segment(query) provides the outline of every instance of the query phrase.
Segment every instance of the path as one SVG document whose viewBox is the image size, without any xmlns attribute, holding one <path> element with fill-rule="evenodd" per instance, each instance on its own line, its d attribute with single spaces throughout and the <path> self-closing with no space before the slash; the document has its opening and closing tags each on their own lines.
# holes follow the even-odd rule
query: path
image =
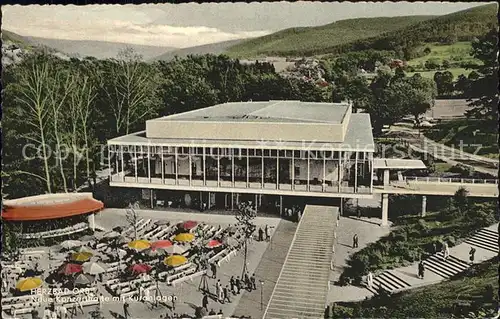
<svg viewBox="0 0 500 319">
<path fill-rule="evenodd" d="M 275 285 L 277 281 L 291 243 L 297 228 L 297 224 L 286 220 L 281 220 L 273 236 L 272 240 L 264 253 L 260 262 L 255 271 L 255 274 L 258 287 L 256 291 L 252 292 L 245 291 L 242 296 L 233 314 L 234 316 L 238 317 L 242 315 L 249 316 L 253 318 L 261 318 L 265 308 L 269 301 Z M 260 286 L 260 280 L 264 281 L 264 285 Z M 261 291 L 262 293 L 262 307 L 261 304 Z"/>
</svg>

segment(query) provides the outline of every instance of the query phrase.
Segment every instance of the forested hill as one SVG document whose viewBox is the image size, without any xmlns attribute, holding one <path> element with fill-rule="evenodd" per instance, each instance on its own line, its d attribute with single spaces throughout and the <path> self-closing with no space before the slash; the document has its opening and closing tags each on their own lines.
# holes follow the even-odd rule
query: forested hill
<svg viewBox="0 0 500 319">
<path fill-rule="evenodd" d="M 402 57 L 423 43 L 432 42 L 440 42 L 467 41 L 482 35 L 493 26 L 497 24 L 497 4 L 489 4 L 441 16 L 411 16 L 387 18 L 368 18 L 344 20 L 318 27 L 288 29 L 270 35 L 249 40 L 229 48 L 228 54 L 235 57 L 280 56 L 310 56 L 326 54 L 338 54 L 356 50 L 362 50 L 369 49 L 394 51 Z"/>
</svg>

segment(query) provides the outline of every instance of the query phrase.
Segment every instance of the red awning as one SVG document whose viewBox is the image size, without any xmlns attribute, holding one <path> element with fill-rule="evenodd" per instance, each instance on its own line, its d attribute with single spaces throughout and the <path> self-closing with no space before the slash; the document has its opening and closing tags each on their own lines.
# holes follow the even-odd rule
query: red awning
<svg viewBox="0 0 500 319">
<path fill-rule="evenodd" d="M 4 205 L 2 212 L 2 219 L 12 221 L 30 221 L 56 219 L 90 213 L 98 211 L 104 208 L 104 204 L 100 201 L 90 198 L 83 198 L 75 201 L 48 205 L 34 205 L 30 206 L 16 205 Z"/>
</svg>

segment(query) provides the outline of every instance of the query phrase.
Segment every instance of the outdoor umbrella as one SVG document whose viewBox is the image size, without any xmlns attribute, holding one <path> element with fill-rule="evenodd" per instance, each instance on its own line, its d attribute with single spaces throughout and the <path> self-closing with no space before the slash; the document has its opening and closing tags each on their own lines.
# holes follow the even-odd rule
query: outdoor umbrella
<svg viewBox="0 0 500 319">
<path fill-rule="evenodd" d="M 86 285 L 90 284 L 95 281 L 95 277 L 91 275 L 87 274 L 80 274 L 75 278 L 74 283 L 76 285 Z"/>
<path fill-rule="evenodd" d="M 149 272 L 152 268 L 152 267 L 146 264 L 137 264 L 130 266 L 130 268 L 129 269 L 132 274 L 138 274 L 145 273 Z"/>
<path fill-rule="evenodd" d="M 128 243 L 128 247 L 132 249 L 139 250 L 143 250 L 148 248 L 152 246 L 151 245 L 149 241 L 145 240 L 135 240 Z"/>
<path fill-rule="evenodd" d="M 72 274 L 77 273 L 82 271 L 82 266 L 78 264 L 70 263 L 66 263 L 61 266 L 58 272 L 59 274 L 63 274 L 67 276 Z"/>
<path fill-rule="evenodd" d="M 121 234 L 115 231 L 111 231 L 104 234 L 103 238 L 110 239 L 116 238 L 122 235 L 119 235 Z"/>
<path fill-rule="evenodd" d="M 151 247 L 149 248 L 144 250 L 141 252 L 147 256 L 151 257 L 155 257 L 159 256 L 167 254 L 166 253 L 166 251 L 162 248 L 158 248 L 154 249 Z"/>
<path fill-rule="evenodd" d="M 92 250 L 89 248 L 85 246 L 82 246 L 74 250 L 77 252 L 84 253 L 92 253 L 93 255 L 93 250 Z"/>
<path fill-rule="evenodd" d="M 180 242 L 189 242 L 193 241 L 195 236 L 193 234 L 189 233 L 180 233 L 174 237 L 174 240 Z"/>
<path fill-rule="evenodd" d="M 187 262 L 187 258 L 183 256 L 179 255 L 174 255 L 166 258 L 165 257 L 164 263 L 165 265 L 173 267 L 179 266 L 186 263 Z"/>
<path fill-rule="evenodd" d="M 151 244 L 151 249 L 154 250 L 158 248 L 162 248 L 163 249 L 169 247 L 173 245 L 171 241 L 167 240 L 158 240 L 160 241 L 156 241 Z"/>
<path fill-rule="evenodd" d="M 223 244 L 217 240 L 212 239 L 212 240 L 209 241 L 206 246 L 208 248 L 214 248 L 219 247 Z"/>
<path fill-rule="evenodd" d="M 92 253 L 86 252 L 76 252 L 78 253 L 73 253 L 71 256 L 71 260 L 75 261 L 84 262 L 89 260 L 93 255 Z"/>
<path fill-rule="evenodd" d="M 189 230 L 195 227 L 198 223 L 198 222 L 190 220 L 188 221 L 187 221 L 181 224 L 181 227 L 185 230 Z"/>
<path fill-rule="evenodd" d="M 105 267 L 96 262 L 87 262 L 82 265 L 83 266 L 82 268 L 84 273 L 92 275 L 95 275 L 106 272 L 106 271 Z"/>
<path fill-rule="evenodd" d="M 21 279 L 16 285 L 16 289 L 22 292 L 29 291 L 33 289 L 35 289 L 41 286 L 43 282 L 40 278 L 36 277 L 28 277 L 30 278 Z"/>
<path fill-rule="evenodd" d="M 160 226 L 166 225 L 170 225 L 170 222 L 167 220 L 159 220 L 155 222 L 155 225 Z"/>
<path fill-rule="evenodd" d="M 71 249 L 75 247 L 78 247 L 84 244 L 80 241 L 74 240 L 67 240 L 65 241 L 64 241 L 59 245 L 63 248 L 67 249 Z"/>
<path fill-rule="evenodd" d="M 173 245 L 164 249 L 167 253 L 171 255 L 174 254 L 183 254 L 185 251 L 185 249 L 177 245 Z"/>
</svg>

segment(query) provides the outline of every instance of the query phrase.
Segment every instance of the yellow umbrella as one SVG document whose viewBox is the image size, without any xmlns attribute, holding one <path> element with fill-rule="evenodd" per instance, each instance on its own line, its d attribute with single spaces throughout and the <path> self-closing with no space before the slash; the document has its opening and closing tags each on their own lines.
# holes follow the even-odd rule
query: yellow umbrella
<svg viewBox="0 0 500 319">
<path fill-rule="evenodd" d="M 41 286 L 43 282 L 40 278 L 34 277 L 31 277 L 20 280 L 16 285 L 16 289 L 17 289 L 22 292 L 28 291 L 34 289 L 35 289 Z"/>
<path fill-rule="evenodd" d="M 175 267 L 186 263 L 187 262 L 187 258 L 181 255 L 173 255 L 164 259 L 164 264 L 170 266 Z"/>
<path fill-rule="evenodd" d="M 84 262 L 89 260 L 93 255 L 92 253 L 88 252 L 76 252 L 78 253 L 73 253 L 71 256 L 71 260 L 76 261 Z"/>
<path fill-rule="evenodd" d="M 180 242 L 190 242 L 194 240 L 195 236 L 193 234 L 189 233 L 180 233 L 174 237 L 174 240 Z"/>
<path fill-rule="evenodd" d="M 129 248 L 139 250 L 143 250 L 151 247 L 151 243 L 149 241 L 145 240 L 136 240 L 129 242 L 128 245 Z"/>
</svg>

